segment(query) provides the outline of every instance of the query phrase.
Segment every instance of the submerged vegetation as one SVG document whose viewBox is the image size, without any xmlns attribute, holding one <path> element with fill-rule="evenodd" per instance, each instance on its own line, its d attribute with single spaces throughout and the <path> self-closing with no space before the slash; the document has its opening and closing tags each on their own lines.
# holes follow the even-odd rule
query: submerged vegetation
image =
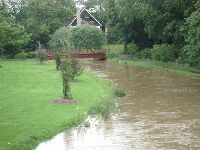
<svg viewBox="0 0 200 150">
<path fill-rule="evenodd" d="M 107 119 L 113 114 L 117 111 L 117 98 L 113 96 L 108 96 L 101 98 L 97 100 L 93 106 L 91 108 L 89 112 L 89 115 L 100 115 L 105 119 Z"/>
<path fill-rule="evenodd" d="M 126 96 L 125 91 L 124 91 L 121 89 L 117 87 L 116 88 L 115 86 L 114 91 L 115 96 L 119 97 L 123 97 Z"/>
</svg>

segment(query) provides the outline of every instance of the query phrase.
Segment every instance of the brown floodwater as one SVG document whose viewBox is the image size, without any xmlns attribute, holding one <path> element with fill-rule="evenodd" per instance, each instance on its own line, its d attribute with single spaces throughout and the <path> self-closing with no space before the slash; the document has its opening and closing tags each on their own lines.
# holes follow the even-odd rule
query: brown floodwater
<svg viewBox="0 0 200 150">
<path fill-rule="evenodd" d="M 119 100 L 119 112 L 108 120 L 104 120 L 99 118 L 88 118 L 86 122 L 90 122 L 90 127 L 78 127 L 69 132 L 61 133 L 49 141 L 40 144 L 35 150 L 200 150 L 200 78 L 196 77 L 189 77 L 161 71 L 158 71 L 154 69 L 147 69 L 139 68 L 127 65 L 112 64 L 105 62 L 88 62 L 83 65 L 90 69 L 100 76 L 115 82 L 115 84 L 125 91 L 127 95 Z"/>
</svg>

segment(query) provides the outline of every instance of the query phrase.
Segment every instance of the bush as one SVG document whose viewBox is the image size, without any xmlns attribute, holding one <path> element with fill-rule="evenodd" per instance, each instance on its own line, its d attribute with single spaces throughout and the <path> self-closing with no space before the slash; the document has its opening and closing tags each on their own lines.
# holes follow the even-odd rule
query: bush
<svg viewBox="0 0 200 150">
<path fill-rule="evenodd" d="M 47 53 L 45 49 L 38 49 L 36 52 L 36 58 L 40 61 L 41 65 L 47 58 Z"/>
<path fill-rule="evenodd" d="M 22 53 L 19 53 L 15 55 L 15 59 L 20 59 L 25 60 L 27 58 L 28 54 L 24 52 L 20 52 Z"/>
<path fill-rule="evenodd" d="M 49 44 L 51 48 L 56 48 L 54 49 L 62 50 L 67 49 L 73 47 L 73 43 L 71 43 L 71 31 L 70 29 L 66 27 L 63 27 L 59 29 L 51 36 L 51 39 L 48 44 Z"/>
<path fill-rule="evenodd" d="M 128 45 L 128 54 L 132 55 L 133 56 L 138 57 L 135 55 L 139 55 L 138 52 L 139 54 L 139 49 L 137 45 L 132 43 L 133 44 Z"/>
<path fill-rule="evenodd" d="M 128 54 L 129 54 L 135 57 L 135 58 L 142 59 L 143 57 L 141 51 L 140 51 L 138 46 L 137 45 L 132 43 L 132 45 L 131 43 L 128 47 Z"/>
<path fill-rule="evenodd" d="M 188 64 L 192 67 L 196 67 L 196 68 L 200 69 L 200 47 L 199 49 L 200 45 L 199 47 L 194 45 L 193 46 L 189 45 L 184 47 L 181 50 L 180 58 L 179 58 L 178 62 L 182 64 Z"/>
<path fill-rule="evenodd" d="M 110 117 L 111 115 L 117 111 L 117 99 L 115 99 L 115 98 L 111 96 L 106 96 L 108 97 L 104 97 L 98 100 L 97 101 L 90 109 L 89 113 L 87 114 L 92 115 L 100 115 L 104 118 L 106 119 Z"/>
<path fill-rule="evenodd" d="M 36 58 L 36 54 L 37 55 L 35 51 L 32 51 L 28 53 L 27 58 L 31 59 Z"/>
<path fill-rule="evenodd" d="M 186 30 L 185 37 L 185 41 L 186 45 L 181 49 L 181 52 L 179 60 L 180 63 L 188 63 L 191 67 L 195 67 L 200 69 L 200 42 L 199 44 L 200 38 L 200 1 L 194 6 L 196 7 L 196 11 L 193 12 L 186 20 L 186 22 L 184 26 L 184 30 Z"/>
<path fill-rule="evenodd" d="M 126 92 L 124 91 L 119 88 L 115 87 L 114 90 L 114 92 L 115 96 L 119 97 L 123 97 L 127 94 L 124 93 Z"/>
<path fill-rule="evenodd" d="M 105 38 L 104 36 L 98 28 L 89 26 L 87 25 L 81 25 L 83 26 L 76 27 L 72 29 L 71 30 L 71 42 L 73 43 L 74 47 L 74 48 L 81 49 L 79 48 L 92 49 L 101 49 L 102 47 L 105 43 Z"/>
<path fill-rule="evenodd" d="M 176 60 L 175 59 L 175 57 L 173 51 L 173 47 L 170 45 L 164 44 L 160 44 L 162 45 L 154 45 L 152 50 L 151 51 L 153 60 L 165 62 L 172 61 Z"/>
<path fill-rule="evenodd" d="M 141 51 L 142 55 L 142 59 L 147 59 L 151 60 L 152 58 L 152 54 L 150 49 L 147 48 Z"/>
</svg>

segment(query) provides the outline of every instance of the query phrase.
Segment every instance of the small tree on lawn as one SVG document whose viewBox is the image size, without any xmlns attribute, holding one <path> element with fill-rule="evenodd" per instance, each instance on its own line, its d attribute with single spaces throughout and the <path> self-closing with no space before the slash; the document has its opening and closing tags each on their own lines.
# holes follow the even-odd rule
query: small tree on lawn
<svg viewBox="0 0 200 150">
<path fill-rule="evenodd" d="M 36 56 L 38 60 L 39 60 L 41 64 L 47 59 L 47 53 L 45 49 L 43 48 L 41 43 L 39 41 L 38 43 L 38 47 L 36 51 Z"/>
<path fill-rule="evenodd" d="M 73 72 L 72 64 L 71 63 L 70 59 L 65 59 L 63 60 L 62 61 L 61 66 L 60 70 L 61 68 L 61 74 L 63 82 L 63 97 L 64 99 L 71 98 L 70 85 L 70 81 L 72 81 L 74 77 L 72 76 L 74 76 L 72 72 Z"/>
<path fill-rule="evenodd" d="M 70 82 L 74 80 L 77 76 L 81 75 L 82 71 L 82 69 L 77 60 L 73 57 L 68 57 L 70 58 L 64 59 L 61 61 L 61 67 L 60 67 L 62 79 L 63 81 L 63 94 L 65 99 L 67 98 L 71 98 L 72 96 L 70 90 Z"/>
</svg>

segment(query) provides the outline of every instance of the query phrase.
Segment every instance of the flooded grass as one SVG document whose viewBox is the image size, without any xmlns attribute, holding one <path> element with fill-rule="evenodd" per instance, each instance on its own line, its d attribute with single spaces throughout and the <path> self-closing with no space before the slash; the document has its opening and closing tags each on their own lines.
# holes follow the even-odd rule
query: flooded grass
<svg viewBox="0 0 200 150">
<path fill-rule="evenodd" d="M 0 82 L 1 80 L 0 89 L 0 150 L 12 149 L 17 150 L 21 150 L 32 149 L 41 142 L 50 138 L 62 131 L 73 127 L 84 121 L 85 115 L 95 103 L 98 97 L 102 97 L 113 91 L 112 89 L 105 80 L 98 77 L 86 70 L 80 78 L 78 78 L 81 82 L 73 82 L 71 85 L 72 95 L 75 100 L 80 101 L 77 103 L 66 105 L 52 103 L 52 99 L 59 97 L 62 97 L 62 81 L 60 76 L 60 72 L 56 71 L 54 62 L 49 61 L 40 66 L 39 62 L 26 60 L 28 61 L 3 61 L 1 62 L 3 66 L 0 70 Z M 102 103 L 98 100 L 98 104 Z"/>
<path fill-rule="evenodd" d="M 116 97 L 122 97 L 126 96 L 125 90 L 124 92 L 122 89 L 121 89 L 117 87 L 114 88 L 114 93 Z"/>
<path fill-rule="evenodd" d="M 200 70 L 186 66 L 175 64 L 177 63 L 165 63 L 157 61 L 141 60 L 122 60 L 115 58 L 113 59 L 108 60 L 112 63 L 117 63 L 124 64 L 133 65 L 137 67 L 148 68 L 153 69 L 160 70 L 168 72 L 172 72 L 177 74 L 189 76 L 200 76 Z"/>
<path fill-rule="evenodd" d="M 113 114 L 117 111 L 117 99 L 113 96 L 106 96 L 108 97 L 104 97 L 96 101 L 95 103 L 91 108 L 89 112 L 89 115 L 97 115 L 97 116 L 99 115 L 103 117 L 105 119 L 107 119 Z"/>
</svg>

